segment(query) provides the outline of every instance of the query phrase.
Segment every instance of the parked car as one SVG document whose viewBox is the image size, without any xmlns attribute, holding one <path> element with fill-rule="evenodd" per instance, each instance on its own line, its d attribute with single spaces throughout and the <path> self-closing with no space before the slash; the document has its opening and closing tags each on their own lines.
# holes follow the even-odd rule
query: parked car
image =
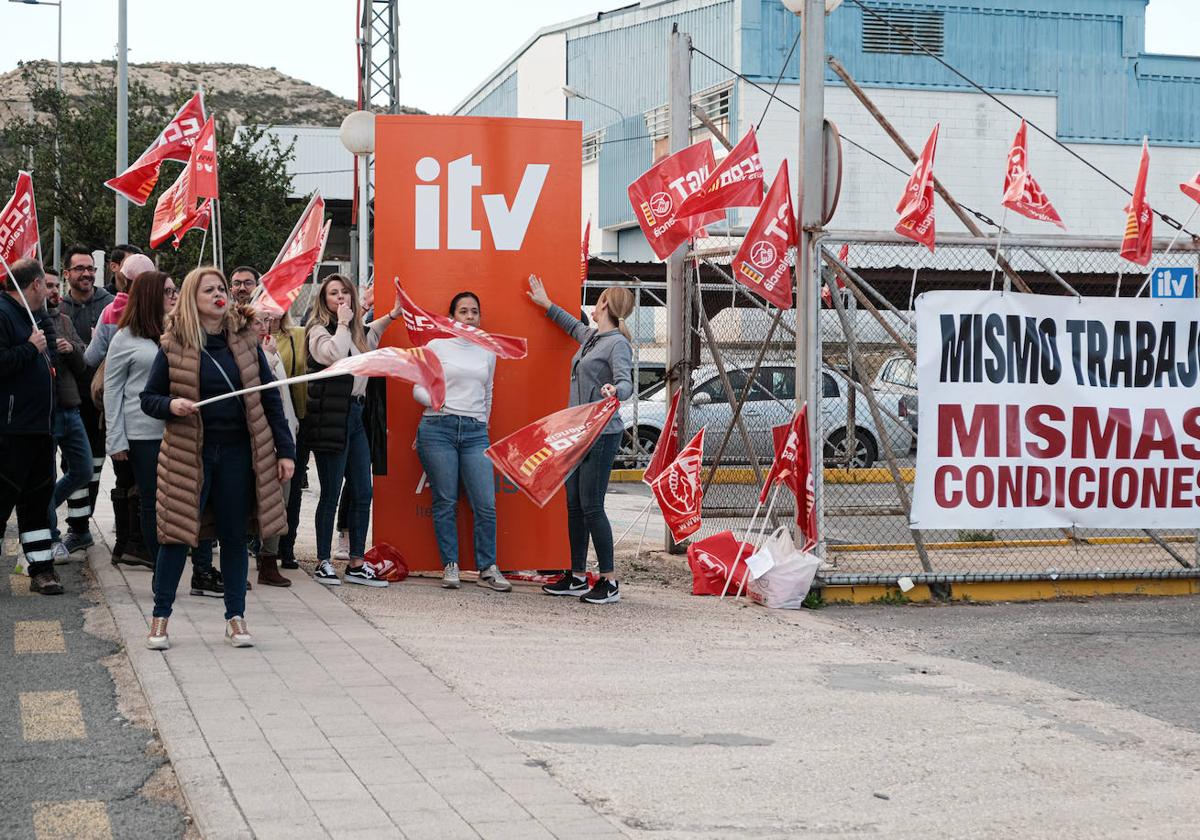
<svg viewBox="0 0 1200 840">
<path fill-rule="evenodd" d="M 769 463 L 773 456 L 772 428 L 787 422 L 796 410 L 794 368 L 774 365 L 760 368 L 741 413 L 759 462 Z M 625 434 L 617 461 L 619 468 L 643 465 L 653 451 L 665 421 L 668 389 L 663 388 L 637 403 L 636 418 L 633 403 L 622 406 L 620 413 L 625 425 Z M 733 407 L 728 400 L 715 365 L 704 365 L 692 372 L 693 388 L 688 418 L 689 438 L 703 426 L 707 429 L 707 446 L 712 452 L 732 422 Z M 820 424 L 825 461 L 845 465 L 848 448 L 849 383 L 841 372 L 826 368 L 822 372 L 822 390 Z M 898 423 L 891 420 L 882 435 L 872 420 L 866 398 L 859 396 L 855 403 L 852 466 L 871 467 L 880 457 L 885 445 L 898 456 L 909 452 L 910 436 Z M 745 463 L 748 459 L 740 433 L 734 428 L 724 461 Z M 731 388 L 738 394 L 745 388 L 748 371 L 739 367 L 728 371 Z"/>
<path fill-rule="evenodd" d="M 881 402 L 900 417 L 907 421 L 915 434 L 918 426 L 918 401 L 917 374 L 914 362 L 905 354 L 898 354 L 887 359 L 880 367 L 872 387 L 875 392 L 886 397 Z"/>
</svg>

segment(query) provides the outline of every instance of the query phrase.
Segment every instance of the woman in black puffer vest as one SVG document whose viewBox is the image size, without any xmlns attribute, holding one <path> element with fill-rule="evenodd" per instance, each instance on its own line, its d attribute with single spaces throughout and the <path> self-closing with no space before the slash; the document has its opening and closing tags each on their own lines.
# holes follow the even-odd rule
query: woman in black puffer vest
<svg viewBox="0 0 1200 840">
<path fill-rule="evenodd" d="M 368 378 L 348 375 L 313 381 L 310 385 L 303 435 L 315 457 L 321 488 L 316 515 L 317 569 L 314 579 L 329 586 L 342 583 L 330 561 L 335 516 L 344 477 L 350 492 L 350 556 L 345 578 L 349 582 L 372 586 L 387 586 L 363 563 L 372 494 L 372 470 L 371 447 L 364 419 Z M 342 359 L 377 347 L 386 328 L 400 315 L 399 305 L 365 329 L 355 287 L 346 277 L 335 274 L 325 279 L 317 293 L 312 316 L 306 328 L 307 369 L 312 374 Z"/>
</svg>

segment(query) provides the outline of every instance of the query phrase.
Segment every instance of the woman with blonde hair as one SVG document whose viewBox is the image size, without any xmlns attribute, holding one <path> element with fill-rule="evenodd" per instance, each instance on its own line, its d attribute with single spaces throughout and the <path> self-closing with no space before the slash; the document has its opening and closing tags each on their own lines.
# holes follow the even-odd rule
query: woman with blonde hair
<svg viewBox="0 0 1200 840">
<path fill-rule="evenodd" d="M 368 391 L 368 377 L 346 375 L 310 381 L 303 440 L 315 457 L 321 490 L 316 515 L 317 581 L 327 585 L 341 585 L 331 561 L 331 545 L 338 503 L 344 479 L 349 489 L 350 508 L 349 513 L 350 548 L 346 582 L 377 587 L 387 586 L 387 582 L 376 577 L 371 567 L 364 564 L 365 546 L 372 495 L 371 448 L 364 420 Z M 365 328 L 355 285 L 345 276 L 334 274 L 325 278 L 316 295 L 312 315 L 306 327 L 307 369 L 309 373 L 320 371 L 337 361 L 378 347 L 385 329 L 401 315 L 399 298 L 391 312 Z"/>
<path fill-rule="evenodd" d="M 206 266 L 191 271 L 184 281 L 140 400 L 145 414 L 166 421 L 158 462 L 157 510 L 159 550 L 156 568 L 153 618 L 147 644 L 152 650 L 168 648 L 167 625 L 189 546 L 197 546 L 203 526 L 213 523 L 221 551 L 227 640 L 236 648 L 254 644 L 244 620 L 247 573 L 246 523 L 254 519 L 263 538 L 286 532 L 286 517 L 280 483 L 292 478 L 295 450 L 276 388 L 248 393 L 197 408 L 196 402 L 275 380 L 252 326 L 252 310 L 230 305 L 225 277 L 216 267 Z"/>
<path fill-rule="evenodd" d="M 558 580 L 542 588 L 549 595 L 577 595 L 584 603 L 599 604 L 615 603 L 620 600 L 619 586 L 614 577 L 613 539 L 611 526 L 604 507 L 609 478 L 621 440 L 623 425 L 619 415 L 614 415 L 566 481 L 571 568 Z M 609 287 L 602 292 L 593 311 L 594 327 L 588 327 L 550 300 L 540 279 L 530 275 L 528 298 L 547 311 L 547 316 L 581 346 L 571 361 L 569 406 L 578 406 L 612 396 L 625 400 L 633 394 L 631 336 L 625 322 L 634 309 L 634 295 L 624 287 Z M 589 539 L 596 552 L 600 577 L 589 591 L 586 582 L 586 568 Z"/>
</svg>

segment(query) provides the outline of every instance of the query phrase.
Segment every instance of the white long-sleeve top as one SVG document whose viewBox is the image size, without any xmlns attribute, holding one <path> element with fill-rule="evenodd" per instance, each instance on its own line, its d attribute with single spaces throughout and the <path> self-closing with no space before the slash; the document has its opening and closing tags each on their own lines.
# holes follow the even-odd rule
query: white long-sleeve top
<svg viewBox="0 0 1200 840">
<path fill-rule="evenodd" d="M 413 386 L 413 398 L 426 407 L 424 415 L 448 414 L 471 417 L 486 424 L 490 416 L 496 359 L 495 354 L 468 340 L 460 338 L 443 338 L 430 341 L 424 348 L 437 356 L 443 368 L 446 388 L 445 404 L 441 411 L 435 411 L 431 406 L 431 398 L 427 390 L 421 386 Z"/>
<path fill-rule="evenodd" d="M 125 327 L 114 334 L 107 350 L 104 378 L 104 399 L 107 454 L 112 454 L 129 450 L 129 440 L 156 440 L 162 438 L 165 426 L 164 421 L 150 417 L 143 412 L 140 399 L 141 392 L 145 389 L 152 365 L 159 352 L 159 345 L 148 339 L 136 337 Z"/>
<path fill-rule="evenodd" d="M 320 365 L 327 366 L 337 361 L 361 353 L 354 344 L 350 326 L 339 324 L 332 335 L 324 327 L 314 326 L 308 333 L 308 347 L 310 356 Z M 377 348 L 384 332 L 394 319 L 388 314 L 375 321 L 368 327 L 366 337 L 368 349 L 373 350 Z M 364 396 L 369 377 L 355 376 L 352 391 L 352 396 Z"/>
</svg>

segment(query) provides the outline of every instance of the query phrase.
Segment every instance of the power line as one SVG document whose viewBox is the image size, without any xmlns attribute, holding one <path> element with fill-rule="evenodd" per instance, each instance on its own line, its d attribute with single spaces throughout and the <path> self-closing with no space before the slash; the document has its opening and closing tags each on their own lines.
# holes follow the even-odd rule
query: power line
<svg viewBox="0 0 1200 840">
<path fill-rule="evenodd" d="M 761 117 L 756 127 L 756 131 L 760 130 L 769 110 L 770 106 L 775 98 L 775 94 L 784 75 L 788 64 L 793 54 L 800 39 L 802 32 L 798 26 L 798 31 L 789 51 L 783 62 L 778 76 L 776 80 Z"/>
<path fill-rule="evenodd" d="M 861 10 L 886 26 L 893 32 L 916 47 L 974 88 L 1013 115 L 1023 120 L 1031 127 L 1096 173 L 1128 195 L 1133 195 L 1129 189 L 1054 136 L 1026 117 L 985 88 L 929 49 L 907 32 L 897 27 L 889 20 L 859 0 L 852 0 Z M 1196 235 L 1184 229 L 1182 224 L 1168 215 L 1150 207 L 1152 212 L 1172 228 L 1186 232 L 1195 239 Z"/>
</svg>

